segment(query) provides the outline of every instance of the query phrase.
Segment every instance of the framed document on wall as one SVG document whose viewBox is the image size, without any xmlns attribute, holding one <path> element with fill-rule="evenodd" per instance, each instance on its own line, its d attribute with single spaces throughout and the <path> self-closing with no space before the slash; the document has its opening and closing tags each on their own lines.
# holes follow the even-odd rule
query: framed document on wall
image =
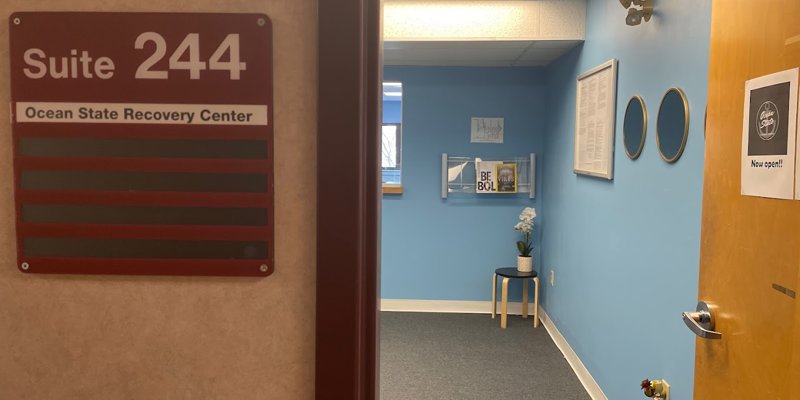
<svg viewBox="0 0 800 400">
<path fill-rule="evenodd" d="M 617 60 L 613 59 L 577 76 L 576 111 L 576 119 L 574 149 L 574 173 L 581 174 L 613 180 L 613 167 L 617 73 Z"/>
</svg>

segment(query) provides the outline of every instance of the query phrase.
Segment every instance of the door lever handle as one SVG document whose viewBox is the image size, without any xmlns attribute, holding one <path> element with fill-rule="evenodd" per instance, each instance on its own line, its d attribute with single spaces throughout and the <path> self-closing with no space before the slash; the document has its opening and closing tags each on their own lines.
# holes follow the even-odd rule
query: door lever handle
<svg viewBox="0 0 800 400">
<path fill-rule="evenodd" d="M 704 301 L 700 301 L 697 306 L 697 311 L 693 312 L 682 312 L 682 318 L 687 327 L 698 336 L 705 339 L 721 339 L 722 333 L 714 331 L 715 326 L 714 317 L 708 304 Z"/>
</svg>

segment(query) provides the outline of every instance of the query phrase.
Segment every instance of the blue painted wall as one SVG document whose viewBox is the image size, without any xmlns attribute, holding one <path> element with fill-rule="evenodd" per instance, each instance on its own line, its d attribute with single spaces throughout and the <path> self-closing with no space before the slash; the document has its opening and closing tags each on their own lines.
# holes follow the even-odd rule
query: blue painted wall
<svg viewBox="0 0 800 400">
<path fill-rule="evenodd" d="M 692 395 L 695 338 L 680 321 L 680 312 L 694 309 L 697 297 L 704 142 L 703 127 L 707 88 L 710 21 L 710 1 L 684 0 L 657 1 L 654 19 L 635 28 L 624 25 L 625 12 L 616 0 L 588 1 L 586 43 L 547 67 L 547 132 L 544 156 L 543 226 L 543 274 L 555 270 L 555 287 L 544 286 L 543 304 L 547 312 L 610 399 L 641 399 L 638 383 L 645 378 L 665 378 L 671 383 L 674 399 L 691 399 Z M 576 175 L 572 171 L 575 110 L 575 80 L 577 75 L 612 58 L 619 59 L 614 180 L 610 182 Z M 690 131 L 685 153 L 675 165 L 662 162 L 655 141 L 655 124 L 661 96 L 672 85 L 685 89 L 690 105 Z M 632 95 L 641 95 L 647 104 L 648 128 L 643 154 L 635 162 L 626 157 L 623 146 L 622 125 L 625 106 Z"/>
<path fill-rule="evenodd" d="M 531 200 L 524 194 L 487 195 L 453 194 L 446 200 L 441 199 L 441 153 L 480 157 L 486 160 L 540 153 L 544 145 L 545 91 L 544 70 L 540 68 L 455 68 L 433 67 L 387 67 L 384 71 L 384 80 L 403 82 L 403 195 L 384 195 L 382 215 L 382 299 L 491 300 L 491 274 L 497 266 L 516 266 L 515 240 L 519 237 L 513 228 L 523 207 L 532 206 L 541 212 L 539 200 Z M 504 144 L 470 144 L 470 119 L 475 116 L 505 117 Z M 510 296 L 519 296 L 519 289 L 515 287 Z M 537 244 L 535 251 L 538 265 L 539 249 Z M 537 227 L 534 237 L 538 240 L 540 232 Z"/>
</svg>

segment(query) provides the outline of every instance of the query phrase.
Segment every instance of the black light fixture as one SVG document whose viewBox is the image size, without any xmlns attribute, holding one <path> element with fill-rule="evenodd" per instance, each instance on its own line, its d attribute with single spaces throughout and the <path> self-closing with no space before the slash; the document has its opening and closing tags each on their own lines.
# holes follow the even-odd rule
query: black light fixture
<svg viewBox="0 0 800 400">
<path fill-rule="evenodd" d="M 635 26 L 641 24 L 643 19 L 645 22 L 649 21 L 653 14 L 653 0 L 619 0 L 622 5 L 628 12 L 626 19 L 626 24 L 630 26 Z"/>
</svg>

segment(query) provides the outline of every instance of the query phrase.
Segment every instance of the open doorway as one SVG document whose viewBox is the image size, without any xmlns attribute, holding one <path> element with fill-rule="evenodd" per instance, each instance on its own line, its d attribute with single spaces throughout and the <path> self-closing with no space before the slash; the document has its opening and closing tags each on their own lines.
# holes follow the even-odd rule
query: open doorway
<svg viewBox="0 0 800 400">
<path fill-rule="evenodd" d="M 320 234 L 318 280 L 318 351 L 335 369 L 329 376 L 317 374 L 326 383 L 331 376 L 345 382 L 344 386 L 377 396 L 374 372 L 377 367 L 377 300 L 382 298 L 386 310 L 391 300 L 458 302 L 459 307 L 471 303 L 490 321 L 491 272 L 495 267 L 513 265 L 515 231 L 503 221 L 514 220 L 527 200 L 504 194 L 457 194 L 440 182 L 449 180 L 449 162 L 442 153 L 497 162 L 499 143 L 472 143 L 471 118 L 503 118 L 504 142 L 527 128 L 496 106 L 513 97 L 514 81 L 505 81 L 506 92 L 493 94 L 477 79 L 462 78 L 461 84 L 419 78 L 430 90 L 415 87 L 410 77 L 391 76 L 390 71 L 429 67 L 448 71 L 446 79 L 455 79 L 468 68 L 500 68 L 488 65 L 464 67 L 457 64 L 474 57 L 504 61 L 509 68 L 539 59 L 545 75 L 526 74 L 532 86 L 546 83 L 544 100 L 535 96 L 520 101 L 532 115 L 545 109 L 547 140 L 537 160 L 544 187 L 536 187 L 537 215 L 534 234 L 534 266 L 542 279 L 542 325 L 562 331 L 561 347 L 593 398 L 633 398 L 643 377 L 656 375 L 669 380 L 676 397 L 691 398 L 694 342 L 677 316 L 694 305 L 697 285 L 704 150 L 702 124 L 690 123 L 687 145 L 680 160 L 667 165 L 659 154 L 656 124 L 662 96 L 671 85 L 685 89 L 692 122 L 704 113 L 707 90 L 710 1 L 677 0 L 663 5 L 652 19 L 634 27 L 626 25 L 626 9 L 614 3 L 557 1 L 513 2 L 539 6 L 552 3 L 575 6 L 557 17 L 532 18 L 523 12 L 504 14 L 528 28 L 550 30 L 541 22 L 583 30 L 590 39 L 565 53 L 552 47 L 567 44 L 569 35 L 550 40 L 535 40 L 520 50 L 518 40 L 504 40 L 507 22 L 485 23 L 497 15 L 488 11 L 451 13 L 435 18 L 415 17 L 418 26 L 436 26 L 437 20 L 452 23 L 431 40 L 391 40 L 400 30 L 386 32 L 386 78 L 381 77 L 378 36 L 361 35 L 369 24 L 359 18 L 337 19 L 337 29 L 320 29 L 321 50 L 338 35 L 341 41 L 371 38 L 356 50 L 323 52 L 334 64 L 321 66 L 321 85 L 336 75 L 340 90 L 321 94 L 320 136 L 331 134 L 320 142 L 320 201 Z M 613 154 L 615 179 L 606 181 L 575 174 L 573 161 L 576 112 L 576 77 L 614 58 L 622 66 L 617 86 L 615 147 L 621 150 L 624 103 L 636 95 L 646 102 L 650 133 L 639 158 L 632 160 L 619 150 Z M 377 140 L 382 134 L 380 113 L 370 114 L 372 105 L 381 103 L 381 80 L 402 82 L 404 103 L 402 130 L 402 195 L 382 195 L 380 144 L 362 126 L 370 125 Z M 479 40 L 453 40 L 454 24 L 472 15 L 482 16 L 472 26 L 499 27 L 490 45 Z M 444 123 L 431 120 L 416 127 L 409 117 L 411 107 L 424 114 L 435 115 L 443 108 L 469 108 L 468 122 Z M 470 212 L 479 206 L 470 202 L 497 206 L 513 203 L 505 215 Z M 608 318 L 608 309 L 624 315 L 648 316 L 648 323 Z M 399 206 L 418 200 L 433 202 L 440 208 L 409 210 Z M 582 14 L 580 4 L 586 5 L 586 24 L 563 24 L 563 18 Z M 488 233 L 486 241 L 499 240 L 494 248 L 464 240 Z M 464 147 L 438 142 L 441 136 L 455 132 Z M 383 260 L 383 293 L 378 293 L 377 259 Z M 352 123 L 338 124 L 334 118 L 351 112 Z M 383 229 L 377 228 L 378 205 L 383 204 Z M 434 56 L 448 59 L 446 66 L 425 61 Z M 394 243 L 400 251 L 385 247 L 379 257 L 378 243 Z M 437 95 L 453 89 L 460 94 L 444 100 Z M 522 318 L 509 316 L 507 332 Z M 477 99 L 489 100 L 491 104 L 473 108 Z M 512 291 L 508 299 L 513 304 L 522 294 Z M 443 48 L 444 42 L 457 42 L 458 49 Z M 399 3 L 409 7 L 423 3 L 405 0 Z M 498 139 L 492 130 L 478 137 Z M 358 93 L 356 98 L 341 95 L 349 89 Z M 497 261 L 483 259 L 487 254 L 505 258 Z M 476 293 L 474 298 L 458 295 L 457 291 Z M 376 66 L 372 71 L 359 60 L 367 60 Z M 407 228 L 417 235 L 397 236 Z M 389 265 L 392 260 L 405 260 L 399 267 Z M 338 4 L 334 13 L 350 13 Z M 479 260 L 483 270 L 469 270 Z M 340 144 L 346 151 L 330 154 Z M 656 227 L 665 234 L 649 235 Z M 450 266 L 450 274 L 441 273 L 443 266 Z M 498 126 L 484 119 L 483 127 Z M 479 221 L 480 229 L 465 225 Z M 391 224 L 390 212 L 400 217 Z M 336 398 L 363 398 L 344 394 Z M 523 143 L 519 152 L 530 152 Z"/>
<path fill-rule="evenodd" d="M 381 155 L 382 164 L 381 239 L 380 395 L 382 400 L 421 399 L 478 399 L 491 398 L 586 399 L 590 398 L 544 327 L 535 322 L 537 274 L 541 269 L 541 227 L 534 217 L 530 230 L 514 228 L 541 208 L 541 182 L 537 180 L 536 159 L 544 150 L 547 86 L 544 66 L 578 45 L 584 37 L 566 32 L 557 41 L 538 37 L 507 15 L 523 15 L 528 22 L 537 11 L 515 2 L 497 2 L 491 7 L 461 2 L 387 2 L 384 12 Z M 533 261 L 532 273 L 517 271 L 517 254 Z M 496 269 L 505 267 L 509 276 L 493 277 Z M 493 293 L 497 299 L 497 319 L 492 314 Z M 523 249 L 517 249 L 517 241 L 523 241 Z"/>
<path fill-rule="evenodd" d="M 542 152 L 543 113 L 528 108 L 541 106 L 544 90 L 534 77 L 541 73 L 535 68 L 410 66 L 398 67 L 386 66 L 383 75 L 392 85 L 403 88 L 402 101 L 387 100 L 387 86 L 384 82 L 382 153 L 383 196 L 381 218 L 382 306 L 380 332 L 380 391 L 382 400 L 421 399 L 474 399 L 495 398 L 586 399 L 590 398 L 543 326 L 534 327 L 535 287 L 525 275 L 502 285 L 503 276 L 493 282 L 494 269 L 507 267 L 516 273 L 516 241 L 525 239 L 514 229 L 524 208 L 539 209 L 540 202 L 531 191 L 531 155 Z M 507 128 L 500 143 L 470 143 L 471 117 L 502 117 Z M 491 174 L 501 165 L 510 166 L 511 188 L 501 191 L 500 174 L 488 180 L 494 193 L 480 193 L 478 170 L 488 164 Z M 522 319 L 522 286 L 526 284 L 531 316 Z M 537 255 L 540 230 L 535 223 L 531 238 L 534 259 Z M 492 283 L 497 293 L 497 319 L 491 316 Z M 501 308 L 503 285 L 508 289 L 509 305 Z M 508 312 L 506 327 L 501 327 L 502 311 Z M 395 156 L 402 154 L 402 166 Z M 470 99 L 469 93 L 481 93 Z M 393 111 L 400 109 L 401 119 Z"/>
</svg>

